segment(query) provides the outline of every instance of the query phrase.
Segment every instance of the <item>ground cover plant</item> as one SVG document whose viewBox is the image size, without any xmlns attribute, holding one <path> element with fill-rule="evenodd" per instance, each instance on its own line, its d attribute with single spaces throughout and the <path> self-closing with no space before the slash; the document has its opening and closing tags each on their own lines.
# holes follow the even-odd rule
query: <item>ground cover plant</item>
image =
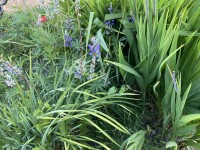
<svg viewBox="0 0 200 150">
<path fill-rule="evenodd" d="M 199 0 L 142 0 L 59 0 L 52 0 L 47 6 L 42 0 L 38 6 L 25 11 L 17 10 L 13 13 L 5 13 L 0 21 L 0 134 L 1 132 L 0 143 L 2 149 L 43 150 L 49 149 L 56 150 L 69 150 L 88 149 L 127 150 L 200 149 L 199 137 L 200 131 L 200 97 L 199 75 L 200 25 L 199 17 L 200 4 Z"/>
</svg>

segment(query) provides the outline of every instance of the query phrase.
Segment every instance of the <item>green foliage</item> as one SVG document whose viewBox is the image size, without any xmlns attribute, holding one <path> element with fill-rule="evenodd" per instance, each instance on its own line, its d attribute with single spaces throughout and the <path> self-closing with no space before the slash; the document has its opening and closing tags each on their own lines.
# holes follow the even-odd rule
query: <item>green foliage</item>
<svg viewBox="0 0 200 150">
<path fill-rule="evenodd" d="M 199 25 L 200 5 L 199 0 L 145 0 L 141 1 L 137 0 L 88 0 L 60 0 L 58 5 L 54 0 L 47 6 L 42 4 L 38 7 L 24 12 L 20 11 L 12 14 L 5 14 L 0 23 L 0 57 L 13 65 L 20 66 L 23 72 L 19 78 L 12 75 L 13 71 L 0 64 L 0 95 L 1 101 L 0 106 L 1 112 L 0 130 L 1 134 L 0 143 L 4 149 L 31 149 L 35 150 L 52 149 L 119 149 L 123 150 L 158 149 L 180 149 L 190 146 L 199 150 L 200 117 L 199 112 L 200 105 L 199 100 L 200 95 L 199 78 L 200 67 L 199 58 L 200 38 Z M 11 77 L 16 84 L 12 87 L 8 87 L 5 80 L 5 73 L 10 71 Z M 42 16 L 48 19 L 41 21 Z"/>
</svg>

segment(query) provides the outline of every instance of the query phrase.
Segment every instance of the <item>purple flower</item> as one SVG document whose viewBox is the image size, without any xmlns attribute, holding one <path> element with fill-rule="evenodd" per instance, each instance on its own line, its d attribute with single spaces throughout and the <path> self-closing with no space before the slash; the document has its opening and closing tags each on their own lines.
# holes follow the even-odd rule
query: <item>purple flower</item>
<svg viewBox="0 0 200 150">
<path fill-rule="evenodd" d="M 110 6 L 108 9 L 110 12 L 111 15 L 113 12 L 112 2 L 111 1 Z"/>
<path fill-rule="evenodd" d="M 74 20 L 69 18 L 65 21 L 66 29 L 67 30 L 73 30 L 74 26 Z"/>
<path fill-rule="evenodd" d="M 106 34 L 109 34 L 113 31 L 111 29 L 114 24 L 115 24 L 115 20 L 113 19 L 111 20 L 109 20 L 105 21 L 106 27 Z"/>
<path fill-rule="evenodd" d="M 6 61 L 6 62 L 2 64 L 2 66 L 5 70 L 6 71 L 13 75 L 18 76 L 20 76 L 22 73 L 21 69 L 19 67 L 15 66 L 13 66 L 10 62 Z"/>
<path fill-rule="evenodd" d="M 77 67 L 76 65 L 76 70 L 74 74 L 74 77 L 79 79 L 80 81 L 82 77 L 85 72 L 87 71 L 86 66 L 86 62 L 82 60 L 80 60 L 76 62 L 78 65 Z"/>
<path fill-rule="evenodd" d="M 108 26 L 112 27 L 114 25 L 115 21 L 114 19 L 110 20 L 105 21 L 105 24 Z"/>
<path fill-rule="evenodd" d="M 109 34 L 113 31 L 111 29 L 114 24 L 115 24 L 115 20 L 113 19 L 105 21 L 106 27 L 106 34 Z M 108 9 L 110 12 L 111 15 L 113 12 L 112 2 L 111 1 L 110 6 Z"/>
<path fill-rule="evenodd" d="M 68 36 L 70 35 L 65 35 L 64 38 L 65 42 L 65 46 L 68 47 L 72 48 L 73 44 L 72 42 L 72 38 L 70 37 Z"/>
<path fill-rule="evenodd" d="M 135 18 L 132 16 L 130 17 L 128 17 L 128 21 L 131 23 L 134 23 L 135 22 Z"/>
<path fill-rule="evenodd" d="M 92 37 L 91 40 L 92 44 L 88 44 L 88 47 L 90 51 L 89 54 L 91 56 L 95 56 L 96 58 L 100 58 L 99 57 L 101 53 L 100 52 L 100 45 L 97 41 L 95 37 Z"/>
<path fill-rule="evenodd" d="M 76 70 L 75 73 L 74 77 L 79 79 L 79 81 L 82 77 L 82 72 L 81 74 L 80 70 Z"/>
</svg>

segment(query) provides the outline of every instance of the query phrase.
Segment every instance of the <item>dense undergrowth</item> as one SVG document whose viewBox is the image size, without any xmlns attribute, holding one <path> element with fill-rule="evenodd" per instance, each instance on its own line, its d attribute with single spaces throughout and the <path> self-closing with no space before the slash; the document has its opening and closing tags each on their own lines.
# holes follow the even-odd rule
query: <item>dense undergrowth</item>
<svg viewBox="0 0 200 150">
<path fill-rule="evenodd" d="M 37 8 L 27 9 L 26 11 L 18 10 L 14 13 L 5 13 L 0 22 L 0 133 L 0 144 L 2 149 L 11 150 L 44 150 L 48 149 L 57 150 L 95 149 L 128 150 L 200 149 L 200 84 L 200 63 L 199 59 L 200 49 L 200 0 L 142 0 L 74 0 L 53 0 L 50 5 L 44 5 L 42 1 Z"/>
</svg>

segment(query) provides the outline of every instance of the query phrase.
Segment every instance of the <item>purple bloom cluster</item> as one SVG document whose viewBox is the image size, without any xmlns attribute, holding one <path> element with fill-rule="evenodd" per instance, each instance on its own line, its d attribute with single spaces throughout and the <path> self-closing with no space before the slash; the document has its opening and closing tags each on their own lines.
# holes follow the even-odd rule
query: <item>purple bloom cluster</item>
<svg viewBox="0 0 200 150">
<path fill-rule="evenodd" d="M 135 18 L 133 16 L 129 16 L 131 17 L 128 17 L 128 21 L 131 23 L 134 23 L 135 22 Z"/>
<path fill-rule="evenodd" d="M 111 29 L 114 24 L 115 24 L 115 20 L 113 19 L 109 20 L 107 20 L 105 21 L 106 27 L 106 34 L 109 34 L 113 31 Z M 113 12 L 112 2 L 111 1 L 110 6 L 108 9 L 111 15 Z"/>
<path fill-rule="evenodd" d="M 91 40 L 92 44 L 88 44 L 88 47 L 90 51 L 89 54 L 91 56 L 95 56 L 96 58 L 100 58 L 99 57 L 101 53 L 100 52 L 100 45 L 97 41 L 95 37 L 92 37 Z"/>
<path fill-rule="evenodd" d="M 68 47 L 72 48 L 73 44 L 72 41 L 73 39 L 68 35 L 66 35 L 64 36 L 65 46 Z"/>
<path fill-rule="evenodd" d="M 69 18 L 65 21 L 66 30 L 73 30 L 74 26 L 74 20 Z"/>
<path fill-rule="evenodd" d="M 53 0 L 54 4 L 54 8 L 53 9 L 55 14 L 59 14 L 59 0 Z"/>
<path fill-rule="evenodd" d="M 110 12 L 111 15 L 113 12 L 112 2 L 111 1 L 110 6 L 108 9 Z"/>
<path fill-rule="evenodd" d="M 77 61 L 78 67 L 76 69 L 74 77 L 79 79 L 80 80 L 81 79 L 83 75 L 87 70 L 85 66 L 86 66 L 86 62 L 82 60 L 78 60 L 80 61 Z"/>
<path fill-rule="evenodd" d="M 100 51 L 100 45 L 97 41 L 95 37 L 92 37 L 91 40 L 92 44 L 88 44 L 88 48 L 90 49 L 89 55 L 92 56 L 91 64 L 90 66 L 90 70 L 89 72 L 90 74 L 88 78 L 89 80 L 93 78 L 93 74 L 95 71 L 96 60 L 100 57 L 101 52 Z"/>
<path fill-rule="evenodd" d="M 4 77 L 5 79 L 5 81 L 4 81 L 7 85 L 9 87 L 14 87 L 16 84 L 13 78 L 11 77 L 14 76 L 18 77 L 22 75 L 22 70 L 18 67 L 13 65 L 9 62 L 8 61 L 4 61 L 4 59 L 0 59 L 0 76 Z"/>
<path fill-rule="evenodd" d="M 78 16 L 81 16 L 80 11 L 81 7 L 80 6 L 80 0 L 75 0 L 75 11 Z"/>
</svg>

